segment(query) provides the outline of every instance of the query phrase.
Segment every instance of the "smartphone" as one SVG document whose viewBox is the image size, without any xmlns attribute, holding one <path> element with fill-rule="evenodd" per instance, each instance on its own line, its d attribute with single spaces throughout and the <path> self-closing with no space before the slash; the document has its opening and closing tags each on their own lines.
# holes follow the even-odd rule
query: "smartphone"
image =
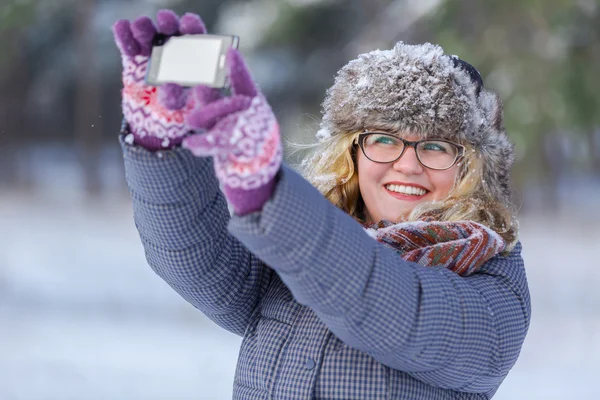
<svg viewBox="0 0 600 400">
<path fill-rule="evenodd" d="M 238 48 L 239 36 L 198 34 L 194 35 L 174 36 L 169 38 L 159 35 L 155 38 L 146 76 L 146 83 L 153 86 L 157 86 L 167 83 L 175 83 L 185 87 L 191 87 L 200 84 L 216 88 L 225 88 L 228 84 L 226 77 L 225 62 L 227 52 L 229 48 Z"/>
</svg>

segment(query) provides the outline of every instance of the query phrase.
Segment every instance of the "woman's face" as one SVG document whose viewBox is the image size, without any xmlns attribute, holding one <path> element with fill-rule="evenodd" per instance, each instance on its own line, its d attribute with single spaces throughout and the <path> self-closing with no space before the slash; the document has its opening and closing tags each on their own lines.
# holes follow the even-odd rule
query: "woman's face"
<svg viewBox="0 0 600 400">
<path fill-rule="evenodd" d="M 357 156 L 359 187 L 365 206 L 365 215 L 367 222 L 377 222 L 384 220 L 395 222 L 407 217 L 416 205 L 425 202 L 436 200 L 442 200 L 448 195 L 454 184 L 458 171 L 458 163 L 446 170 L 433 170 L 422 166 L 416 156 L 414 148 L 408 147 L 400 159 L 392 163 L 376 163 L 366 158 L 361 150 L 357 148 Z M 415 141 L 420 138 L 415 135 L 402 135 L 403 138 L 409 141 Z"/>
</svg>

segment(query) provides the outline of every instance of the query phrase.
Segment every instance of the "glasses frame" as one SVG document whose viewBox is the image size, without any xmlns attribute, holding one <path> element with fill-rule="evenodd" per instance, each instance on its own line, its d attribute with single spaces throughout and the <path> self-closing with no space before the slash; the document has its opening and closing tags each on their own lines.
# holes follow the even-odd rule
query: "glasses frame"
<svg viewBox="0 0 600 400">
<path fill-rule="evenodd" d="M 451 168 L 465 155 L 465 148 L 464 146 L 447 140 L 430 138 L 416 141 L 408 141 L 398 136 L 386 132 L 372 131 L 366 131 L 358 135 L 357 142 L 364 156 L 372 162 L 383 164 L 394 163 L 401 158 L 409 147 L 413 147 L 417 159 L 423 167 L 433 170 L 446 170 Z M 453 163 L 448 168 L 433 168 L 426 165 L 421 161 L 416 146 L 423 142 L 427 142 L 429 141 L 435 141 L 444 142 L 454 146 L 458 149 L 457 155 Z M 370 158 L 366 153 L 364 146 L 365 138 L 373 134 L 388 136 L 401 141 L 404 145 L 403 150 L 397 158 L 391 161 L 376 161 Z"/>
</svg>

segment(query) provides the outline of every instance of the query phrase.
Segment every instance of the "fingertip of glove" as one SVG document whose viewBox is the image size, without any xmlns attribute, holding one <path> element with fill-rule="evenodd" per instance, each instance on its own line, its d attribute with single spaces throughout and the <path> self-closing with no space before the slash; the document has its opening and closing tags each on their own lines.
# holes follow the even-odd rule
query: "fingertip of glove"
<svg viewBox="0 0 600 400">
<path fill-rule="evenodd" d="M 157 31 L 155 26 L 153 22 L 150 18 L 146 16 L 142 16 L 133 21 L 131 28 L 133 35 L 137 40 L 140 46 L 140 50 L 142 55 L 148 56 L 151 52 L 152 42 L 154 38 Z"/>
<path fill-rule="evenodd" d="M 128 56 L 134 56 L 140 53 L 140 48 L 139 44 L 134 37 L 131 29 L 131 25 L 130 20 L 122 19 L 115 22 L 112 27 L 113 34 L 117 45 L 120 49 L 122 53 Z"/>
<path fill-rule="evenodd" d="M 162 9 L 157 12 L 157 23 L 159 31 L 164 34 L 169 36 L 177 34 L 179 30 L 179 17 L 174 11 L 166 9 Z"/>
<path fill-rule="evenodd" d="M 227 53 L 226 58 L 226 62 L 228 66 L 228 74 L 232 89 L 235 94 L 243 95 L 251 97 L 254 97 L 259 93 L 249 71 L 243 56 L 237 49 L 230 48 Z"/>
<path fill-rule="evenodd" d="M 130 21 L 126 19 L 118 19 L 112 26 L 112 30 L 115 35 L 120 33 L 124 30 L 128 30 L 130 25 Z"/>
<path fill-rule="evenodd" d="M 159 101 L 163 106 L 169 110 L 177 110 L 181 109 L 186 105 L 188 97 L 188 90 L 181 86 L 174 83 L 167 83 L 160 86 L 158 90 L 158 97 Z"/>
<path fill-rule="evenodd" d="M 133 21 L 131 28 L 133 33 L 138 39 L 142 38 L 144 39 L 148 39 L 152 40 L 156 32 L 156 28 L 153 22 L 150 18 L 146 16 L 142 16 Z"/>
<path fill-rule="evenodd" d="M 180 24 L 180 30 L 182 34 L 205 34 L 207 31 L 205 24 L 201 18 L 198 14 L 190 13 L 185 13 L 181 18 L 179 22 Z"/>
</svg>

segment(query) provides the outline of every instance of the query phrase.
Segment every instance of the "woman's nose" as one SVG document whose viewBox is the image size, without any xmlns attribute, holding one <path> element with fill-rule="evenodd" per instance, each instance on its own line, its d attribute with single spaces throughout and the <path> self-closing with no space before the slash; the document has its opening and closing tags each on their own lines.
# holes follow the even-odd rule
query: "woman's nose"
<svg viewBox="0 0 600 400">
<path fill-rule="evenodd" d="M 416 153 L 414 148 L 410 147 L 411 148 L 407 148 L 401 158 L 394 162 L 393 167 L 396 170 L 406 175 L 419 174 L 423 172 L 423 167 L 418 160 Z"/>
</svg>

